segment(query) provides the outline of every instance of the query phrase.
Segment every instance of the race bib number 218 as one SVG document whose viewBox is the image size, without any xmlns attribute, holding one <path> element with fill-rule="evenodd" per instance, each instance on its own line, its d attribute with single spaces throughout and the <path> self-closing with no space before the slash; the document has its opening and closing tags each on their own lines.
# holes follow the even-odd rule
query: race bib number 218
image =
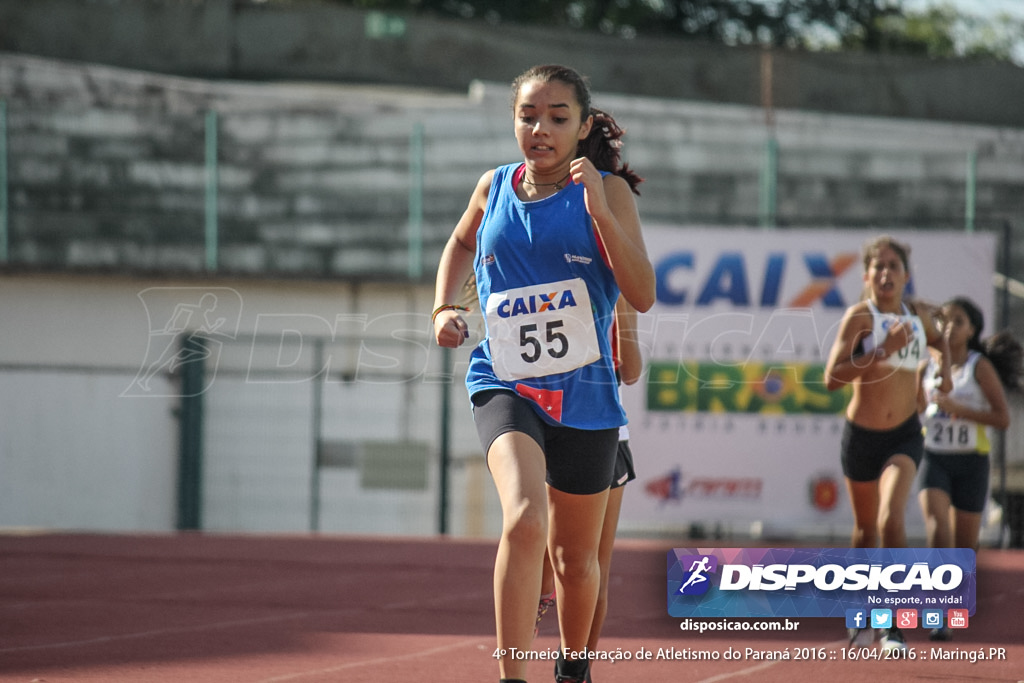
<svg viewBox="0 0 1024 683">
<path fill-rule="evenodd" d="M 569 280 L 513 289 L 489 295 L 485 309 L 491 354 L 496 375 L 506 381 L 551 375 L 570 371 L 593 362 L 601 357 L 590 298 L 585 283 L 579 278 Z"/>
</svg>

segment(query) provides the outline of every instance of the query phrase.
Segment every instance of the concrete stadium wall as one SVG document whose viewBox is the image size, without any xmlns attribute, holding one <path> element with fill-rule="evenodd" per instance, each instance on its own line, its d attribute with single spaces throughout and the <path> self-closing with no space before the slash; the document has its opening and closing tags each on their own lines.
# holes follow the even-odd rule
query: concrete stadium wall
<svg viewBox="0 0 1024 683">
<path fill-rule="evenodd" d="M 289 281 L 0 273 L 0 506 L 0 529 L 28 528 L 162 532 L 177 528 L 180 418 L 183 404 L 180 373 L 169 366 L 160 367 L 143 390 L 138 383 L 167 345 L 165 304 L 191 304 L 208 291 L 221 297 L 215 315 L 230 318 L 215 341 L 223 347 L 209 360 L 204 395 L 200 514 L 204 530 L 309 532 L 312 471 L 318 438 L 352 444 L 398 439 L 428 444 L 426 483 L 415 489 L 362 484 L 358 459 L 321 469 L 319 529 L 327 532 L 436 534 L 439 496 L 438 447 L 442 413 L 438 373 L 440 350 L 427 339 L 433 290 L 429 287 Z M 461 536 L 493 535 L 500 527 L 500 510 L 482 462 L 464 385 L 466 350 L 455 357 L 450 393 L 451 441 L 449 532 Z M 295 355 L 308 359 L 315 341 L 335 339 L 334 356 L 325 356 L 328 377 L 296 376 Z M 362 322 L 363 337 L 342 352 L 340 318 Z M 395 326 L 402 328 L 405 353 L 395 353 L 378 341 Z M 316 384 L 323 384 L 323 416 L 314 419 L 310 398 Z M 387 370 L 391 379 L 373 372 L 382 357 L 401 361 Z"/>
<path fill-rule="evenodd" d="M 207 291 L 221 296 L 215 315 L 230 317 L 219 338 L 221 346 L 209 362 L 204 395 L 200 517 L 202 529 L 235 532 L 303 532 L 311 530 L 312 468 L 317 439 L 352 445 L 394 438 L 427 444 L 426 482 L 418 488 L 368 485 L 355 457 L 320 469 L 318 529 L 327 533 L 436 534 L 439 497 L 439 449 L 442 412 L 439 349 L 428 340 L 431 287 L 223 278 L 151 278 L 84 274 L 0 274 L 0 509 L 0 531 L 22 528 L 163 532 L 176 529 L 182 400 L 180 373 L 163 366 L 143 392 L 137 382 L 161 355 L 166 340 L 168 303 L 194 304 Z M 463 382 L 471 344 L 454 353 L 449 400 L 450 428 L 449 532 L 454 536 L 493 537 L 500 531 L 500 507 L 482 459 Z M 1006 436 L 1010 491 L 1024 491 L 1024 398 L 1011 395 L 1012 425 Z M 359 322 L 364 333 L 354 347 L 332 346 L 321 360 L 328 373 L 323 377 L 298 361 L 310 361 L 316 340 L 340 341 L 348 331 L 339 321 Z M 408 353 L 396 353 L 379 342 L 397 329 Z M 314 389 L 323 388 L 320 418 L 314 418 Z M 470 316 L 474 343 L 481 333 L 479 316 Z M 640 476 L 651 478 L 649 464 Z"/>
<path fill-rule="evenodd" d="M 753 106 L 761 103 L 761 49 L 729 47 L 679 39 L 647 38 L 628 40 L 528 26 L 434 19 L 426 15 L 370 12 L 316 0 L 272 4 L 247 0 L 107 0 L 84 3 L 77 0 L 0 0 L 0 50 L 180 75 L 253 80 L 282 79 L 435 87 L 463 93 L 474 80 L 504 82 L 534 63 L 557 62 L 569 64 L 589 75 L 596 90 L 645 96 Z M 774 101 L 778 108 L 849 114 L 981 123 L 999 126 L 1024 126 L 1024 69 L 1010 65 L 961 60 L 939 61 L 895 55 L 833 54 L 774 51 Z"/>
<path fill-rule="evenodd" d="M 216 113 L 217 157 L 216 204 L 218 273 L 315 278 L 430 279 L 442 246 L 481 172 L 519 156 L 510 127 L 506 85 L 477 82 L 460 94 L 423 89 L 321 84 L 227 82 L 179 77 L 0 53 L 0 86 L 7 109 L 9 267 L 204 274 L 207 267 L 208 168 L 205 161 L 208 114 Z M 639 203 L 642 219 L 665 224 L 757 225 L 765 196 L 763 170 L 768 139 L 778 141 L 777 222 L 779 226 L 902 226 L 955 229 L 965 226 L 969 153 L 977 156 L 976 211 L 979 229 L 993 229 L 1024 214 L 1024 129 L 778 110 L 770 127 L 761 108 L 650 98 L 595 91 L 595 104 L 611 111 L 628 130 L 625 151 L 628 161 L 646 178 Z M 413 172 L 416 130 L 422 131 L 422 171 Z M 422 214 L 412 212 L 411 190 L 422 183 Z"/>
<path fill-rule="evenodd" d="M 150 327 L 139 316 L 138 292 L 148 287 L 236 287 L 245 291 L 250 313 L 310 311 L 328 319 L 357 299 L 356 290 L 376 281 L 392 293 L 362 303 L 386 310 L 427 310 L 437 255 L 482 171 L 518 157 L 509 124 L 506 81 L 534 61 L 565 61 L 592 75 L 596 104 L 610 111 L 628 129 L 626 158 L 646 178 L 639 203 L 643 221 L 699 229 L 704 224 L 751 225 L 760 219 L 766 142 L 778 141 L 778 226 L 963 228 L 969 155 L 977 157 L 977 229 L 1024 228 L 1024 89 L 1013 67 L 843 56 L 775 54 L 775 111 L 770 127 L 759 103 L 760 53 L 675 42 L 633 43 L 520 29 L 375 15 L 316 4 L 302 10 L 235 2 L 0 0 L 0 95 L 7 118 L 8 262 L 0 266 L 0 369 L 6 375 L 0 395 L 0 526 L 29 525 L 162 531 L 174 524 L 175 400 L 119 397 L 146 357 Z M 218 258 L 216 272 L 206 271 L 206 120 L 216 113 Z M 410 192 L 423 181 L 422 250 L 411 241 Z M 1012 240 L 1010 276 L 1024 280 L 1024 239 Z M 465 457 L 477 448 L 466 420 L 455 437 Z M 460 520 L 494 508 L 479 500 L 461 502 Z M 423 131 L 423 175 L 413 173 L 416 130 Z M 489 491 L 486 475 L 475 471 L 466 487 Z M 1024 306 L 1011 310 L 1017 334 L 1024 337 Z M 469 536 L 492 531 L 494 518 L 479 527 L 456 529 Z M 344 507 L 323 528 L 344 531 Z M 412 514 L 430 517 L 429 504 Z"/>
</svg>

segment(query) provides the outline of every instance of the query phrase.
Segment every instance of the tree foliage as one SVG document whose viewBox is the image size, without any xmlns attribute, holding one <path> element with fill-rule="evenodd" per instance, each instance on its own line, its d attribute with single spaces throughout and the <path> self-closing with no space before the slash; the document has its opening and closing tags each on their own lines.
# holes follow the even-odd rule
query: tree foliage
<svg viewBox="0 0 1024 683">
<path fill-rule="evenodd" d="M 950 3 L 882 20 L 880 27 L 882 41 L 876 49 L 921 54 L 938 58 L 964 57 L 971 58 L 983 58 L 1024 63 L 1024 55 L 1018 53 L 1024 48 L 1024 22 L 1007 15 L 998 16 L 990 20 L 958 12 Z"/>
<path fill-rule="evenodd" d="M 533 24 L 597 32 L 629 38 L 649 36 L 672 36 L 708 40 L 729 45 L 752 45 L 819 50 L 862 50 L 872 52 L 895 52 L 942 57 L 985 57 L 1006 60 L 1015 59 L 1014 49 L 1024 44 L 1024 23 L 1005 16 L 992 21 L 962 14 L 950 5 L 910 12 L 904 9 L 903 0 L 332 0 L 366 9 L 423 13 L 436 16 L 483 20 L 493 23 Z"/>
</svg>

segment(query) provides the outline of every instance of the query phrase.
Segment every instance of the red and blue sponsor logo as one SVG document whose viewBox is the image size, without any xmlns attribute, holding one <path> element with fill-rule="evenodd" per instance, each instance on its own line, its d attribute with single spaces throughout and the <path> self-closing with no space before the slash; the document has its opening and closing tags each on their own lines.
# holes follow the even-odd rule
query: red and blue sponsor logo
<svg viewBox="0 0 1024 683">
<path fill-rule="evenodd" d="M 523 297 L 515 297 L 504 300 L 497 308 L 498 317 L 507 318 L 527 314 L 532 314 L 559 310 L 565 308 L 578 306 L 572 291 L 568 289 L 561 292 L 542 293 Z"/>
</svg>

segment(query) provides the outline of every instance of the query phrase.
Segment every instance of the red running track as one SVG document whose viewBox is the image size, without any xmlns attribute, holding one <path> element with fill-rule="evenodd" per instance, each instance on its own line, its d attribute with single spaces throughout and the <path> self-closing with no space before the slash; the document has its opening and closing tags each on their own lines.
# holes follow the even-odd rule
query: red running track
<svg viewBox="0 0 1024 683">
<path fill-rule="evenodd" d="M 277 683 L 493 682 L 497 680 L 491 594 L 494 541 L 325 536 L 260 536 L 203 534 L 119 535 L 44 533 L 0 535 L 0 681 L 24 683 L 99 682 Z M 681 620 L 666 615 L 666 555 L 672 541 L 620 540 L 613 562 L 610 611 L 600 649 L 601 653 L 650 651 L 655 659 L 594 663 L 593 674 L 596 683 L 837 682 L 847 683 L 1024 681 L 1024 550 L 983 550 L 978 557 L 977 613 L 952 643 L 929 643 L 923 630 L 907 632 L 916 661 L 843 660 L 845 627 L 839 619 L 802 619 L 797 631 L 690 634 L 679 629 Z M 555 619 L 548 615 L 534 650 L 553 651 L 558 645 Z M 551 661 L 536 661 L 530 664 L 531 682 L 553 681 Z M 682 658 L 695 651 L 719 660 L 657 659 L 658 650 L 674 649 Z M 756 655 L 815 653 L 824 648 L 825 659 L 766 659 Z M 972 663 L 968 658 L 978 651 L 1005 655 Z M 740 652 L 740 659 L 724 660 L 728 651 Z M 692 547 L 695 541 L 677 541 L 675 546 Z"/>
</svg>

